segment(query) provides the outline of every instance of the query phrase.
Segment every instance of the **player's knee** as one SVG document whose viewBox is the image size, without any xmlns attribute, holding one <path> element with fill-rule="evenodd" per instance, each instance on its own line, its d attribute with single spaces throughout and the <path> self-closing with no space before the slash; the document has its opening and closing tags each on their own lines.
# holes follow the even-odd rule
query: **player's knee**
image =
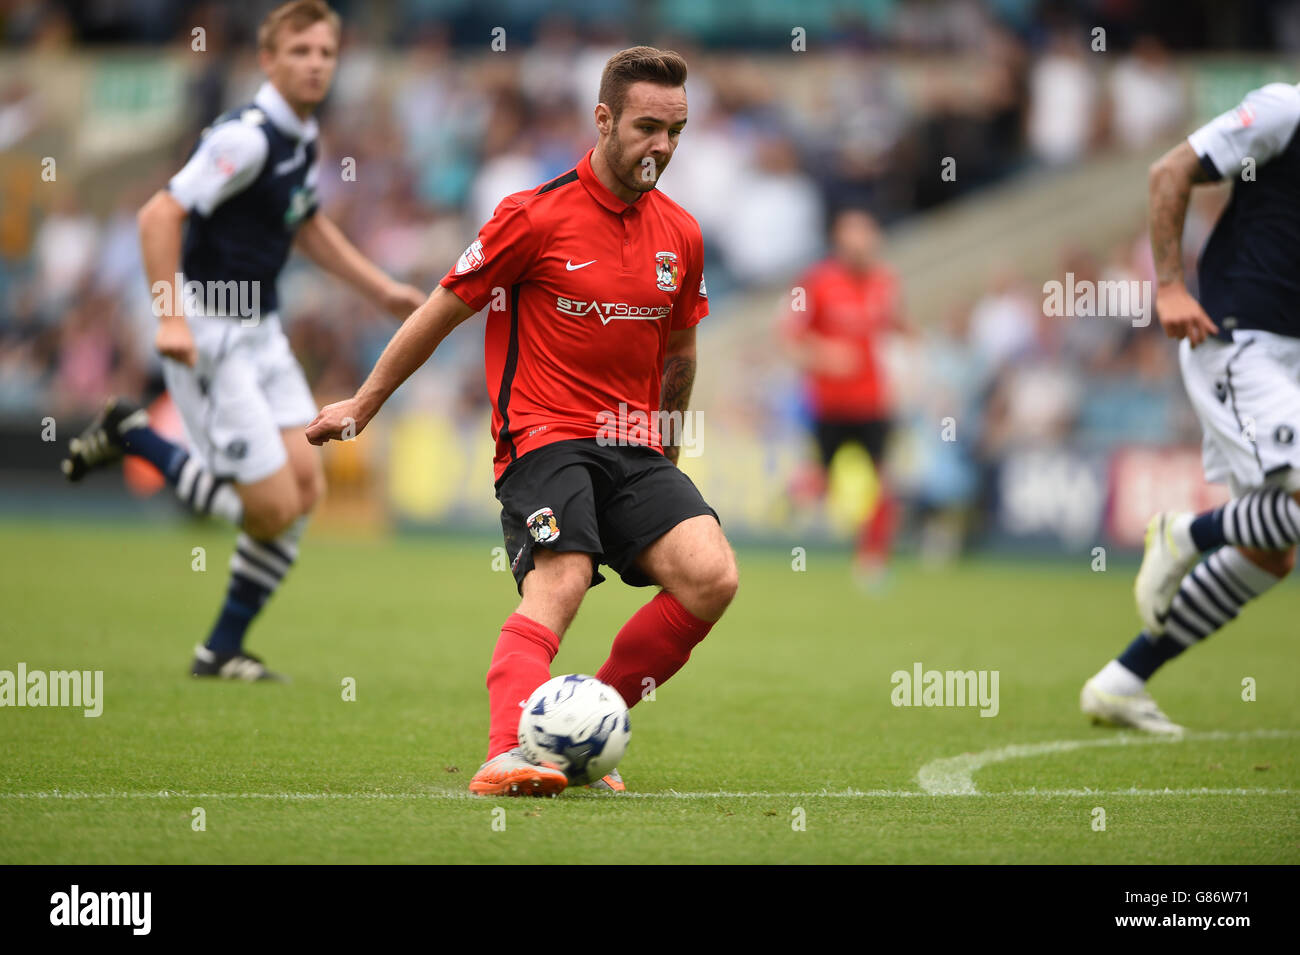
<svg viewBox="0 0 1300 955">
<path fill-rule="evenodd" d="M 1294 568 L 1296 563 L 1296 547 L 1285 550 L 1266 550 L 1250 548 L 1240 548 L 1242 554 L 1253 564 L 1271 575 L 1281 578 L 1288 576 Z"/>
<path fill-rule="evenodd" d="M 326 490 L 326 480 L 323 473 L 318 469 L 299 479 L 298 486 L 300 514 L 307 515 L 323 500 Z"/>
<path fill-rule="evenodd" d="M 298 495 L 294 493 L 258 501 L 246 507 L 243 524 L 244 530 L 255 539 L 264 540 L 274 539 L 287 530 L 302 513 Z"/>
<path fill-rule="evenodd" d="M 561 617 L 569 619 L 575 614 L 590 586 L 593 568 L 590 556 L 582 553 L 558 553 L 539 547 L 534 553 L 535 566 L 525 579 L 523 591 L 525 599 L 544 602 Z"/>
<path fill-rule="evenodd" d="M 692 601 L 700 611 L 697 616 L 715 619 L 723 613 L 735 597 L 739 584 L 738 570 L 734 555 L 728 546 L 713 560 L 703 567 L 693 582 Z"/>
<path fill-rule="evenodd" d="M 551 591 L 562 604 L 576 611 L 590 586 L 592 575 L 591 560 L 585 555 L 573 555 L 579 559 L 563 560 L 558 567 L 554 568 L 548 582 Z"/>
</svg>

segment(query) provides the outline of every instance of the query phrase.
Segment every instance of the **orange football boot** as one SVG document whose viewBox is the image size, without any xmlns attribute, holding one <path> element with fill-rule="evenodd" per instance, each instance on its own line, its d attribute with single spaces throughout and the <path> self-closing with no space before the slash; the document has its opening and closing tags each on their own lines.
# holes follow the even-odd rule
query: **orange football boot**
<svg viewBox="0 0 1300 955">
<path fill-rule="evenodd" d="M 562 771 L 550 764 L 535 764 L 525 758 L 521 749 L 515 748 L 484 763 L 473 777 L 469 786 L 470 793 L 483 796 L 556 796 L 567 787 L 567 778 Z"/>
</svg>

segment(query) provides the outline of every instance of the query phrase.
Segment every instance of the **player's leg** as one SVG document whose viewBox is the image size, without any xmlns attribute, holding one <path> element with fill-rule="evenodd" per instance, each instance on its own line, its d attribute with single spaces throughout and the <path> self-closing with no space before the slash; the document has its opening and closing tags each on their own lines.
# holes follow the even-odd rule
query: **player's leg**
<svg viewBox="0 0 1300 955">
<path fill-rule="evenodd" d="M 470 791 L 480 795 L 553 795 L 568 785 L 565 775 L 553 767 L 532 765 L 517 748 L 521 706 L 537 687 L 550 678 L 550 666 L 588 588 L 603 579 L 595 570 L 595 556 L 601 552 L 591 475 L 564 442 L 535 450 L 512 464 L 497 488 L 505 544 L 521 600 L 500 631 L 486 679 L 489 696 L 489 740 L 487 758 L 470 783 Z"/>
<path fill-rule="evenodd" d="M 1261 551 L 1285 551 L 1300 542 L 1300 350 L 1300 343 L 1260 332 L 1249 332 L 1228 344 L 1213 339 L 1192 350 L 1184 340 L 1180 348 L 1180 361 L 1187 392 L 1205 431 L 1205 460 L 1207 481 L 1232 484 L 1234 498 L 1224 505 L 1200 514 L 1156 514 L 1148 528 L 1144 558 L 1134 587 L 1140 618 L 1152 634 L 1163 633 L 1167 616 L 1186 575 L 1204 555 L 1225 545 Z"/>
<path fill-rule="evenodd" d="M 230 478 L 214 474 L 202 454 L 191 452 L 160 435 L 150 427 L 147 412 L 123 398 L 112 397 L 89 426 L 70 442 L 68 455 L 62 460 L 62 468 L 68 480 L 79 481 L 90 471 L 117 462 L 125 453 L 142 457 L 156 467 L 184 505 L 199 515 L 214 515 L 239 526 L 243 519 L 243 506 Z M 169 383 L 169 390 L 180 407 L 178 396 L 184 394 L 185 388 Z M 198 383 L 191 383 L 195 396 L 191 403 L 195 408 L 203 403 L 198 396 Z M 177 372 L 166 376 L 173 380 L 183 373 Z"/>
<path fill-rule="evenodd" d="M 487 676 L 490 713 L 489 749 L 487 758 L 470 783 L 471 792 L 481 795 L 554 795 L 567 786 L 567 777 L 554 766 L 532 764 L 518 749 L 518 728 L 523 702 L 550 677 L 550 665 L 559 648 L 560 639 L 572 621 L 591 582 L 593 566 L 591 555 L 577 552 L 555 552 L 539 547 L 534 554 L 534 566 L 523 578 L 521 603 L 502 627 Z"/>
<path fill-rule="evenodd" d="M 1182 730 L 1157 707 L 1146 691 L 1146 684 L 1163 665 L 1204 640 L 1236 618 L 1246 603 L 1260 596 L 1288 575 L 1295 564 L 1295 547 L 1280 552 L 1223 547 L 1196 565 L 1185 577 L 1173 601 L 1163 632 L 1157 635 L 1144 628 L 1122 653 L 1086 683 L 1080 700 L 1083 711 L 1098 720 L 1160 733 L 1177 733 Z"/>
<path fill-rule="evenodd" d="M 307 515 L 323 493 L 324 480 L 318 450 L 307 443 L 301 427 L 315 415 L 315 404 L 300 367 L 290 352 L 277 317 L 271 315 L 260 324 L 243 332 L 242 348 L 228 354 L 208 390 L 213 404 L 207 420 L 207 438 L 226 460 L 224 466 L 235 474 L 235 488 L 242 502 L 244 519 L 230 562 L 230 577 L 225 598 L 207 639 L 196 651 L 192 674 L 252 680 L 274 678 L 244 646 L 248 630 L 286 578 L 296 559 Z"/>
<path fill-rule="evenodd" d="M 890 488 L 885 463 L 885 451 L 892 423 L 887 419 L 874 419 L 862 423 L 857 429 L 857 435 L 872 462 L 877 482 L 877 494 L 874 509 L 860 528 L 855 557 L 858 570 L 868 585 L 878 584 L 888 562 L 898 524 L 898 510 L 896 500 Z"/>
<path fill-rule="evenodd" d="M 1086 683 L 1081 694 L 1081 708 L 1096 719 L 1155 732 L 1176 733 L 1182 730 L 1159 710 L 1144 688 L 1158 668 L 1233 620 L 1247 602 L 1263 594 L 1291 571 L 1295 547 L 1276 534 L 1270 540 L 1281 547 L 1220 546 L 1206 558 L 1187 534 L 1187 521 L 1175 532 L 1175 515 L 1157 515 L 1149 528 L 1143 562 L 1135 587 L 1139 611 L 1146 627 L 1123 652 Z M 1295 451 L 1291 441 L 1262 442 L 1260 434 L 1286 435 L 1275 418 L 1300 412 L 1300 395 L 1295 372 L 1278 363 L 1257 337 L 1226 344 L 1211 339 L 1194 350 L 1184 342 L 1179 353 L 1186 390 L 1205 431 L 1204 458 L 1207 481 L 1229 483 L 1233 489 L 1232 513 L 1252 524 L 1253 512 L 1236 507 L 1243 501 L 1287 500 L 1296 487 Z M 1258 515 L 1258 528 L 1288 522 L 1285 512 Z"/>
<path fill-rule="evenodd" d="M 538 547 L 533 554 L 534 566 L 524 576 L 521 589 L 522 599 L 516 610 L 503 624 L 486 679 L 490 703 L 489 759 L 516 747 L 521 703 L 539 686 L 550 678 L 550 666 L 591 582 L 593 566 L 590 554 L 579 552 L 555 552 Z"/>
<path fill-rule="evenodd" d="M 602 539 L 605 543 L 605 562 L 616 569 L 626 582 L 635 585 L 657 584 L 662 590 L 631 617 L 616 636 L 608 658 L 596 676 L 617 689 L 630 708 L 640 701 L 644 692 L 659 687 L 680 670 L 732 601 L 739 585 L 736 559 L 715 515 L 687 476 L 660 455 L 648 453 L 629 465 L 630 477 L 606 504 L 602 517 Z"/>
</svg>

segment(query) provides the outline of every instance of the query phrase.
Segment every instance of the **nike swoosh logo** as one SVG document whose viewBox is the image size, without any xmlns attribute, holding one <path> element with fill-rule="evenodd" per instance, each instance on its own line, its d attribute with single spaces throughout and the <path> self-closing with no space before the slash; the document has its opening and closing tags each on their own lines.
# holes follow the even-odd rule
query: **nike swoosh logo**
<svg viewBox="0 0 1300 955">
<path fill-rule="evenodd" d="M 576 265 L 572 264 L 571 259 L 566 262 L 566 270 L 571 271 L 577 270 L 595 263 L 598 260 L 594 260 Z"/>
</svg>

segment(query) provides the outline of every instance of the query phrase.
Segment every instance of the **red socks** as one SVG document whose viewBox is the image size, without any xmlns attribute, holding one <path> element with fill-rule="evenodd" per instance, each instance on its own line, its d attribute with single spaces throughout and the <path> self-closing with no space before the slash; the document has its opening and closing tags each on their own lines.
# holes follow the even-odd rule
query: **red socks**
<svg viewBox="0 0 1300 955">
<path fill-rule="evenodd" d="M 878 501 L 873 513 L 860 531 L 856 555 L 859 560 L 867 560 L 883 565 L 889 557 L 898 521 L 898 505 L 888 490 L 882 484 Z"/>
<path fill-rule="evenodd" d="M 617 634 L 609 658 L 595 676 L 616 689 L 630 708 L 640 701 L 647 677 L 653 680 L 652 687 L 661 686 L 686 663 L 692 650 L 711 630 L 713 623 L 701 620 L 688 612 L 676 598 L 664 590 L 636 612 Z"/>
<path fill-rule="evenodd" d="M 518 613 L 513 613 L 503 626 L 487 676 L 490 710 L 489 759 L 518 746 L 518 728 L 522 705 L 535 689 L 550 678 L 550 664 L 558 651 L 560 640 L 548 627 Z"/>
<path fill-rule="evenodd" d="M 648 676 L 655 688 L 663 684 L 686 663 L 693 648 L 708 634 L 714 624 L 695 618 L 668 592 L 661 592 L 634 614 L 615 637 L 610 657 L 595 676 L 618 690 L 629 708 L 639 702 Z M 517 736 L 522 704 L 550 675 L 550 665 L 559 649 L 560 638 L 547 627 L 516 612 L 504 623 L 487 676 L 490 710 L 490 726 L 488 760 L 519 745 Z"/>
</svg>

